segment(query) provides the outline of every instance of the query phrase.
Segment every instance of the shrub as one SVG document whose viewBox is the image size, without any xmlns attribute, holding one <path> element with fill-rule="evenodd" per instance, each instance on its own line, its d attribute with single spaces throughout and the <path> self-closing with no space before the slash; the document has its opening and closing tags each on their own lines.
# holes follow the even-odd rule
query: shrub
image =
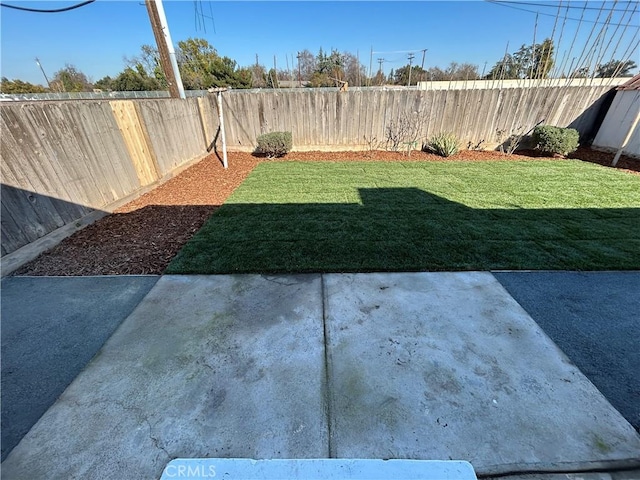
<svg viewBox="0 0 640 480">
<path fill-rule="evenodd" d="M 557 154 L 565 156 L 570 153 L 576 150 L 578 146 L 579 134 L 577 130 L 568 128 L 564 128 L 547 125 L 535 127 L 533 134 L 533 140 L 538 150 L 552 154 Z"/>
<path fill-rule="evenodd" d="M 509 137 L 504 137 L 508 130 L 503 130 L 497 129 L 496 134 L 497 140 L 500 144 L 497 149 L 502 153 L 508 155 L 512 155 L 520 146 L 526 136 L 523 126 L 519 126 Z"/>
<path fill-rule="evenodd" d="M 265 155 L 269 158 L 279 157 L 288 153 L 292 147 L 292 132 L 272 132 L 258 136 L 257 141 L 258 145 L 256 149 L 256 153 Z"/>
<path fill-rule="evenodd" d="M 451 133 L 441 133 L 431 137 L 427 142 L 425 146 L 427 150 L 444 157 L 456 154 L 459 150 L 461 144 L 455 134 Z"/>
</svg>

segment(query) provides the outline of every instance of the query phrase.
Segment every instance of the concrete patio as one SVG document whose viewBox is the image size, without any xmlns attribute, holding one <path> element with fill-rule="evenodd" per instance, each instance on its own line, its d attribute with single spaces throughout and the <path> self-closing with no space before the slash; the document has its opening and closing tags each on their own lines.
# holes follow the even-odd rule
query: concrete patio
<svg viewBox="0 0 640 480">
<path fill-rule="evenodd" d="M 31 429 L 2 464 L 3 478 L 159 478 L 168 462 L 175 458 L 208 458 L 300 459 L 331 458 L 442 460 L 469 460 L 478 476 L 531 472 L 563 472 L 640 467 L 640 436 L 490 273 L 467 272 L 463 273 L 428 273 L 184 276 L 161 276 L 146 296 L 126 318 L 93 359 Z"/>
</svg>

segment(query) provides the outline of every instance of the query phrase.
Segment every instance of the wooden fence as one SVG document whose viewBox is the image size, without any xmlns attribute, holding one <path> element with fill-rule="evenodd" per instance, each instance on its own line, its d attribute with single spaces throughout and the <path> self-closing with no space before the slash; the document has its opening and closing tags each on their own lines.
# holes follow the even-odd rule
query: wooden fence
<svg viewBox="0 0 640 480">
<path fill-rule="evenodd" d="M 209 109 L 204 117 L 199 114 L 197 98 L 186 101 L 169 99 L 143 100 L 39 102 L 2 104 L 0 108 L 2 189 L 1 194 L 1 252 L 3 256 L 61 227 L 71 224 L 95 210 L 106 210 L 172 174 L 175 170 L 204 156 L 212 139 L 206 140 L 201 118 L 212 122 L 216 112 Z"/>
<path fill-rule="evenodd" d="M 107 210 L 113 205 L 137 194 L 181 168 L 203 157 L 216 141 L 220 149 L 216 97 L 209 95 L 200 98 L 96 101 L 22 102 L 0 104 L 2 194 L 0 219 L 2 227 L 1 252 L 3 256 L 99 209 Z M 386 127 L 404 117 L 420 123 L 422 140 L 435 133 L 446 131 L 454 132 L 464 143 L 484 141 L 483 146 L 491 147 L 511 133 L 526 131 L 542 119 L 549 124 L 575 127 L 585 136 L 595 135 L 592 127 L 609 86 L 436 90 L 429 91 L 372 89 L 342 92 L 324 89 L 302 89 L 225 92 L 223 101 L 228 150 L 253 151 L 258 134 L 285 129 L 293 134 L 294 150 L 327 150 L 362 149 L 385 142 Z"/>
<path fill-rule="evenodd" d="M 343 92 L 314 89 L 294 89 L 283 92 L 275 91 L 233 91 L 225 94 L 223 106 L 225 114 L 226 138 L 230 149 L 253 151 L 257 135 L 271 131 L 292 131 L 294 150 L 366 149 L 373 143 L 384 144 L 386 140 L 386 128 L 393 122 L 397 122 L 406 115 L 422 126 L 421 142 L 434 133 L 453 132 L 466 144 L 484 141 L 483 146 L 493 148 L 505 137 L 518 132 L 526 132 L 541 120 L 554 125 L 576 128 L 583 134 L 589 135 L 604 95 L 612 88 L 608 86 L 588 86 L 584 87 L 554 87 L 532 88 L 440 90 L 423 91 L 415 90 L 360 90 Z"/>
</svg>

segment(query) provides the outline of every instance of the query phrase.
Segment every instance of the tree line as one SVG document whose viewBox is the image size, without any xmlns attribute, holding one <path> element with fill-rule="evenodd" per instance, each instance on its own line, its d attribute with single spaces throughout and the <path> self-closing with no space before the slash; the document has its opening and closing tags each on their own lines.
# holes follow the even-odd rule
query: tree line
<svg viewBox="0 0 640 480">
<path fill-rule="evenodd" d="M 306 48 L 297 54 L 297 71 L 294 65 L 289 69 L 268 68 L 257 62 L 251 66 L 240 67 L 236 61 L 226 56 L 221 56 L 207 40 L 200 38 L 190 38 L 177 43 L 176 56 L 184 87 L 188 90 L 200 90 L 212 87 L 251 88 L 274 88 L 294 85 L 298 83 L 311 87 L 340 86 L 345 83 L 353 86 L 414 85 L 421 81 L 439 81 L 460 80 L 548 78 L 555 64 L 553 42 L 549 38 L 539 44 L 523 45 L 515 52 L 506 54 L 484 75 L 480 73 L 477 64 L 451 62 L 446 68 L 432 67 L 427 69 L 409 64 L 393 70 L 386 76 L 381 69 L 369 76 L 366 68 L 357 55 L 332 49 L 329 53 L 321 49 L 315 55 Z M 143 91 L 164 90 L 168 87 L 162 70 L 157 49 L 150 45 L 143 45 L 138 55 L 127 60 L 124 70 L 114 77 L 106 76 L 94 82 L 73 65 L 67 65 L 56 72 L 48 86 L 36 85 L 16 79 L 12 80 L 3 77 L 0 82 L 0 93 L 15 93 L 77 92 L 98 90 L 107 91 Z M 624 76 L 636 69 L 637 65 L 631 60 L 614 60 L 598 65 L 593 72 L 587 67 L 578 68 L 569 75 L 574 78 Z"/>
</svg>

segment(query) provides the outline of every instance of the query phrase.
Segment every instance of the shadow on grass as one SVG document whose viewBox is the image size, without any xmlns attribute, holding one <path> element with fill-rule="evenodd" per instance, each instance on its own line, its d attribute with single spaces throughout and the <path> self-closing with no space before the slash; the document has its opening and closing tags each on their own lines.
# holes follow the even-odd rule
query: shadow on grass
<svg viewBox="0 0 640 480">
<path fill-rule="evenodd" d="M 363 204 L 224 204 L 171 262 L 166 273 L 252 273 L 319 272 L 506 270 L 623 270 L 640 268 L 640 208 L 602 209 L 474 209 L 416 188 L 368 188 L 359 190 Z"/>
</svg>

